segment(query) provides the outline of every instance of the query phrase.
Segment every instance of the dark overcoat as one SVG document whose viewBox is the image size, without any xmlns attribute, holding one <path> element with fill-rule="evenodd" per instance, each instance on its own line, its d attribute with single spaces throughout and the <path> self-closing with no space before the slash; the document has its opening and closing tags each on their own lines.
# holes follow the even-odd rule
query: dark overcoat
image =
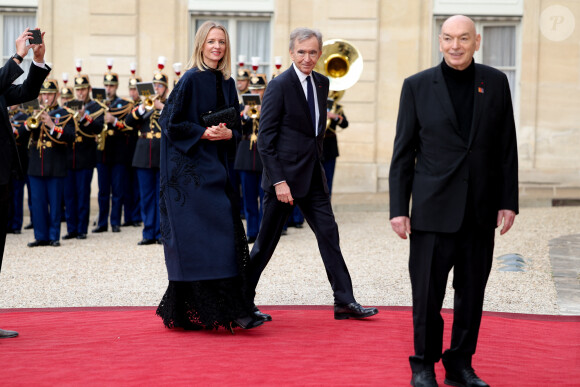
<svg viewBox="0 0 580 387">
<path fill-rule="evenodd" d="M 16 144 L 13 134 L 12 128 L 9 121 L 7 107 L 29 101 L 37 97 L 44 80 L 51 70 L 48 66 L 42 68 L 33 64 L 30 68 L 28 76 L 22 85 L 13 85 L 12 83 L 25 71 L 10 58 L 0 69 L 0 160 L 0 185 L 7 184 L 12 176 L 16 176 L 23 177 L 23 171 L 18 160 Z"/>
<path fill-rule="evenodd" d="M 228 195 L 231 191 L 226 164 L 227 156 L 227 141 L 200 140 L 206 128 L 200 125 L 199 117 L 203 113 L 217 110 L 216 75 L 210 71 L 202 71 L 194 68 L 187 71 L 171 93 L 160 119 L 162 130 L 160 172 L 160 218 L 166 264 L 170 281 L 195 281 L 235 277 L 238 273 L 236 258 L 232 204 Z M 226 105 L 235 107 L 240 112 L 234 79 L 222 80 L 222 87 Z M 240 118 L 232 130 L 238 132 Z"/>
</svg>

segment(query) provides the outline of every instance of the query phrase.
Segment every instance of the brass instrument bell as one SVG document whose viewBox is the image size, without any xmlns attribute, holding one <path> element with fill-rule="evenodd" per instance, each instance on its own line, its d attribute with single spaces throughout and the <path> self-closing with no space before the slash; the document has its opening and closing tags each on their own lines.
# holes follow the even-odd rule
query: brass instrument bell
<svg viewBox="0 0 580 387">
<path fill-rule="evenodd" d="M 40 115 L 48 109 L 48 106 L 46 106 L 43 108 L 35 115 L 27 118 L 26 123 L 27 127 L 31 129 L 37 129 L 40 125 L 40 118 L 39 120 Z"/>
<path fill-rule="evenodd" d="M 146 97 L 143 102 L 144 108 L 148 111 L 153 110 L 154 108 L 154 101 L 160 97 L 157 95 L 156 95 L 152 98 L 149 96 Z"/>
<path fill-rule="evenodd" d="M 257 108 L 257 105 L 252 105 L 249 111 L 249 115 L 252 119 L 256 119 L 259 118 L 259 112 Z"/>
<path fill-rule="evenodd" d="M 353 86 L 359 79 L 362 73 L 363 67 L 363 59 L 361 54 L 355 46 L 345 40 L 339 39 L 332 39 L 323 43 L 322 54 L 314 69 L 327 76 L 330 81 L 329 89 L 337 91 L 345 90 Z"/>
</svg>

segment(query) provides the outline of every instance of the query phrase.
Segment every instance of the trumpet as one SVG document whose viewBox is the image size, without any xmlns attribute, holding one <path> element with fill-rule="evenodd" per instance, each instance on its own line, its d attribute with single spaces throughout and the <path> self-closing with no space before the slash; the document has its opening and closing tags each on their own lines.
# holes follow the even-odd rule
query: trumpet
<svg viewBox="0 0 580 387">
<path fill-rule="evenodd" d="M 160 95 L 156 95 L 152 98 L 149 96 L 146 97 L 143 102 L 144 108 L 149 111 L 153 109 L 154 109 L 154 101 L 158 99 Z"/>
<path fill-rule="evenodd" d="M 40 121 L 39 119 L 40 115 L 48 109 L 48 106 L 46 106 L 40 110 L 37 114 L 28 118 L 27 117 L 26 123 L 27 127 L 31 129 L 37 129 L 40 125 Z"/>
<path fill-rule="evenodd" d="M 260 113 L 257 108 L 257 105 L 251 105 L 249 112 L 248 112 L 250 117 L 253 119 L 255 119 L 259 118 L 260 114 Z"/>
</svg>

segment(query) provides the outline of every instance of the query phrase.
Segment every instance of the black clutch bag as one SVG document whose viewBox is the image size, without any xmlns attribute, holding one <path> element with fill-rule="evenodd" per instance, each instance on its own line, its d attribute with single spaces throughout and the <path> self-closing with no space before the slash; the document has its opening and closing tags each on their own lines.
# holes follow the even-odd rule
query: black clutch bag
<svg viewBox="0 0 580 387">
<path fill-rule="evenodd" d="M 221 123 L 226 124 L 227 128 L 232 129 L 235 125 L 238 114 L 234 107 L 227 107 L 215 111 L 211 111 L 201 114 L 200 118 L 200 122 L 202 126 L 206 127 L 217 126 Z"/>
</svg>

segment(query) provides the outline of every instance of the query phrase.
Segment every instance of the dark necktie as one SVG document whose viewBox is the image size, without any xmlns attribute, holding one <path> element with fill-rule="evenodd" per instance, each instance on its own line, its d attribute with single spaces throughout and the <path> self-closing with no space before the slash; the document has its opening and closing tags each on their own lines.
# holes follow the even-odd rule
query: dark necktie
<svg viewBox="0 0 580 387">
<path fill-rule="evenodd" d="M 313 87 L 309 76 L 306 77 L 307 87 L 307 101 L 311 116 L 312 120 L 313 126 L 315 129 L 315 133 L 317 132 L 316 123 L 315 107 Z"/>
</svg>

